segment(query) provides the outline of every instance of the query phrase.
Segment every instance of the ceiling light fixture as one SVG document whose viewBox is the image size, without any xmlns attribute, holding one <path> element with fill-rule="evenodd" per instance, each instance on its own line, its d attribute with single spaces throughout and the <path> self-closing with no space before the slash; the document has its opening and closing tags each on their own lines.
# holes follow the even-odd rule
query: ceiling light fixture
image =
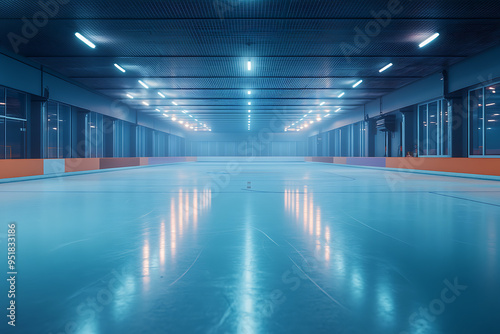
<svg viewBox="0 0 500 334">
<path fill-rule="evenodd" d="M 248 61 L 247 64 L 247 70 L 250 71 L 251 71 L 252 67 L 252 65 L 251 61 Z"/>
<path fill-rule="evenodd" d="M 345 92 L 342 92 L 339 96 L 338 94 L 338 98 L 340 98 L 344 96 L 345 94 Z"/>
<path fill-rule="evenodd" d="M 149 89 L 149 86 L 144 83 L 143 81 L 139 80 L 138 81 L 144 88 Z"/>
<path fill-rule="evenodd" d="M 163 98 L 165 98 L 165 95 L 160 92 L 158 92 L 158 95 L 162 97 Z"/>
<path fill-rule="evenodd" d="M 134 98 L 131 94 L 127 94 L 127 97 L 131 98 L 129 99 L 134 99 Z"/>
<path fill-rule="evenodd" d="M 96 45 L 79 33 L 77 33 L 79 32 L 75 33 L 75 36 L 83 42 L 90 47 L 94 49 L 96 46 Z"/>
<path fill-rule="evenodd" d="M 388 64 L 379 70 L 380 74 L 381 73 L 385 71 L 394 65 L 392 64 L 394 63 L 390 63 Z"/>
<path fill-rule="evenodd" d="M 441 35 L 438 33 L 436 33 L 434 34 L 430 37 L 421 43 L 419 45 L 420 49 L 421 48 L 427 45 L 433 41 L 438 37 Z"/>
<path fill-rule="evenodd" d="M 354 88 L 355 88 L 360 85 L 363 81 L 364 80 L 360 80 L 354 84 L 353 87 Z"/>
<path fill-rule="evenodd" d="M 127 71 L 119 65 L 115 63 L 114 66 L 119 70 L 124 73 Z"/>
<path fill-rule="evenodd" d="M 322 102 L 321 101 L 320 106 L 322 106 L 327 102 Z"/>
</svg>

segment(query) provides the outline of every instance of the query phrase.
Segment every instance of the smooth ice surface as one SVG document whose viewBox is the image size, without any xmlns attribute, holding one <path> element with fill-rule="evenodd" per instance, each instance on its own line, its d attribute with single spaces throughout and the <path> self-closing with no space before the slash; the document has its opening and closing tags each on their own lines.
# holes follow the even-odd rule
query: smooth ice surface
<svg viewBox="0 0 500 334">
<path fill-rule="evenodd" d="M 2 249 L 3 255 L 8 222 L 17 222 L 18 245 L 17 328 L 7 328 L 4 314 L 0 330 L 14 333 L 54 333 L 100 334 L 117 333 L 425 333 L 439 334 L 462 333 L 499 333 L 500 295 L 499 231 L 500 217 L 500 182 L 308 163 L 238 163 L 189 163 L 12 183 L 0 184 Z M 1 299 L 5 307 L 7 285 L 3 279 Z"/>
</svg>

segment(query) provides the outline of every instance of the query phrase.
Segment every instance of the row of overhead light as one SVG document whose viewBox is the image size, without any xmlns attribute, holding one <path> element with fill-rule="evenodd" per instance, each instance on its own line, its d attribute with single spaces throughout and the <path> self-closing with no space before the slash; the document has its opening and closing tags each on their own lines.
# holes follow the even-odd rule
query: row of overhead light
<svg viewBox="0 0 500 334">
<path fill-rule="evenodd" d="M 171 121 L 176 122 L 184 126 L 189 129 L 196 131 L 213 131 L 204 123 L 199 121 L 191 114 L 186 110 L 181 110 L 184 115 L 175 115 L 175 114 L 171 116 L 168 114 L 169 110 L 164 110 L 162 115 L 170 119 Z M 139 84 L 145 88 L 145 89 L 149 89 L 149 86 L 141 80 L 138 80 Z M 159 91 L 158 94 L 162 99 L 166 97 L 163 93 Z M 151 105 L 147 102 L 142 100 L 142 104 L 149 107 Z M 172 101 L 172 105 L 178 106 L 178 103 L 176 101 Z M 131 99 L 135 98 L 130 94 L 126 94 Z M 162 112 L 160 109 L 156 108 L 155 111 Z M 117 63 L 114 67 L 121 68 Z"/>
<path fill-rule="evenodd" d="M 166 117 L 170 119 L 171 121 L 176 122 L 182 125 L 186 128 L 196 131 L 213 131 L 204 123 L 199 121 L 192 115 L 186 110 L 182 110 L 183 115 L 175 115 L 175 114 L 171 116 L 168 114 L 169 110 L 164 110 L 163 113 L 160 109 L 156 108 L 155 111 L 162 113 Z M 93 49 L 97 46 L 78 32 L 74 35 L 87 45 Z M 120 71 L 120 72 L 125 73 L 126 71 L 123 67 L 115 63 L 114 67 Z M 143 81 L 138 79 L 138 83 L 144 88 L 147 89 L 151 88 Z M 167 98 L 162 92 L 158 91 L 158 95 L 162 98 Z M 133 95 L 127 92 L 126 96 L 130 99 L 134 99 Z M 146 101 L 142 101 L 142 104 L 149 107 L 151 105 Z M 179 104 L 172 100 L 172 104 L 176 106 Z M 250 90 L 248 94 L 251 94 Z"/>
<path fill-rule="evenodd" d="M 177 119 L 176 114 L 171 117 L 167 114 L 169 110 L 165 110 L 163 115 L 168 118 L 169 116 L 172 121 L 177 121 L 186 127 L 195 131 L 211 131 L 211 129 L 205 124 L 195 119 L 190 113 L 188 116 L 194 119 L 195 123 Z M 306 120 L 308 114 L 312 113 L 312 110 L 311 110 L 298 121 L 285 128 L 285 131 L 299 131 L 307 127 L 315 121 L 311 119 Z M 94 49 L 97 46 L 78 32 L 74 35 L 88 46 Z M 424 41 L 418 45 L 420 48 L 424 47 L 436 39 L 441 34 L 435 33 Z M 379 74 L 392 67 L 394 63 L 389 63 L 379 70 Z M 248 110 L 248 130 L 251 130 L 251 110 Z M 123 67 L 115 63 L 114 66 L 123 73 L 127 72 Z M 362 84 L 364 80 L 360 79 L 351 87 L 355 88 Z M 252 64 L 251 60 L 248 60 L 247 65 L 247 70 L 252 71 Z M 149 86 L 141 80 L 138 80 L 139 84 L 149 90 Z M 316 117 L 316 121 L 321 121 L 322 117 L 319 113 Z M 345 92 L 341 92 L 336 98 L 342 98 L 345 94 Z M 164 94 L 158 91 L 158 95 L 162 98 L 166 98 Z M 126 93 L 128 98 L 132 99 L 134 98 L 130 93 Z M 323 118 L 329 117 L 330 110 L 324 110 L 328 113 Z M 148 102 L 144 101 L 141 103 L 146 106 L 150 106 Z M 326 102 L 321 102 L 319 106 L 324 106 Z M 247 90 L 248 95 L 252 94 L 251 90 Z M 252 101 L 247 101 L 248 105 L 252 105 Z M 341 110 L 341 108 L 335 109 L 335 113 Z M 188 111 L 184 110 L 181 113 L 188 114 Z M 172 101 L 173 105 L 177 105 L 176 101 Z M 161 112 L 157 107 L 156 111 Z"/>
<path fill-rule="evenodd" d="M 327 114 L 322 117 L 319 113 L 316 115 L 315 119 L 306 119 L 313 111 L 309 109 L 309 112 L 302 117 L 299 121 L 293 123 L 285 128 L 284 131 L 300 131 L 308 127 L 315 122 L 320 122 L 324 118 L 330 117 L 330 110 L 324 110 Z M 438 33 L 436 33 L 418 45 L 421 49 L 433 41 L 441 35 Z M 389 63 L 380 69 L 379 73 L 386 71 L 394 65 L 393 63 Z M 359 86 L 363 83 L 363 79 L 361 79 L 354 83 L 352 87 L 355 88 Z M 341 92 L 336 98 L 342 98 L 345 94 L 345 92 Z M 327 102 L 321 102 L 318 106 L 324 106 Z M 339 108 L 334 111 L 337 112 L 341 110 L 340 106 Z"/>
</svg>

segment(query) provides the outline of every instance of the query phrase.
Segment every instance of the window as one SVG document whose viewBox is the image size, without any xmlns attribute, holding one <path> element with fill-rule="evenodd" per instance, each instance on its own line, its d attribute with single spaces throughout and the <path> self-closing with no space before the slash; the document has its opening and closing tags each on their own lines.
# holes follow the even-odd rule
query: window
<svg viewBox="0 0 500 334">
<path fill-rule="evenodd" d="M 55 102 L 50 101 L 46 104 L 47 116 L 46 149 L 45 154 L 46 158 L 67 158 L 71 157 L 71 122 L 70 124 L 71 109 L 69 106 Z"/>
<path fill-rule="evenodd" d="M 500 91 L 498 94 L 496 89 L 500 89 L 500 84 L 490 86 L 485 89 L 484 115 L 485 125 L 485 140 L 484 138 L 485 146 L 485 155 L 500 155 Z"/>
<path fill-rule="evenodd" d="M 449 125 L 451 115 L 448 104 L 444 99 L 423 104 L 418 106 L 418 150 L 420 156 L 450 156 L 450 129 Z"/>
<path fill-rule="evenodd" d="M 350 131 L 349 126 L 346 126 L 340 129 L 340 142 L 341 152 L 340 156 L 345 157 L 346 157 L 350 156 L 349 144 L 350 140 Z"/>
<path fill-rule="evenodd" d="M 6 154 L 5 135 L 5 118 L 1 117 L 0 118 L 0 159 L 4 159 L 6 158 Z"/>
<path fill-rule="evenodd" d="M 26 120 L 26 115 L 27 95 L 23 93 L 8 89 L 6 91 L 6 116 L 9 117 Z"/>
<path fill-rule="evenodd" d="M 471 136 L 470 155 L 483 155 L 483 117 L 482 113 L 483 97 L 483 88 L 476 90 L 469 93 L 469 104 L 470 132 Z"/>
<path fill-rule="evenodd" d="M 500 84 L 496 84 L 469 91 L 469 155 L 479 155 L 496 156 L 500 155 L 500 92 L 497 93 L 497 89 L 500 89 Z"/>
<path fill-rule="evenodd" d="M 142 157 L 146 156 L 146 130 L 145 128 L 141 126 L 137 126 L 136 129 L 136 141 L 137 153 L 137 157 Z"/>
<path fill-rule="evenodd" d="M 352 124 L 352 156 L 357 157 L 359 157 L 361 153 L 361 126 L 361 122 L 357 122 L 359 123 Z"/>
<path fill-rule="evenodd" d="M 22 159 L 26 157 L 26 121 L 19 120 L 6 118 L 6 125 L 5 127 L 7 148 L 6 153 L 6 158 L 13 159 Z"/>
<path fill-rule="evenodd" d="M 355 157 L 361 157 L 365 156 L 365 123 L 366 122 L 363 121 L 352 124 L 352 156 Z"/>
<path fill-rule="evenodd" d="M 90 158 L 103 157 L 103 115 L 93 112 L 87 112 L 85 115 L 85 132 L 86 148 L 86 152 L 85 157 Z"/>
<path fill-rule="evenodd" d="M 27 110 L 27 95 L 23 93 L 8 89 L 0 88 L 0 159 L 21 159 L 26 158 L 26 130 L 27 122 L 26 118 Z"/>
</svg>

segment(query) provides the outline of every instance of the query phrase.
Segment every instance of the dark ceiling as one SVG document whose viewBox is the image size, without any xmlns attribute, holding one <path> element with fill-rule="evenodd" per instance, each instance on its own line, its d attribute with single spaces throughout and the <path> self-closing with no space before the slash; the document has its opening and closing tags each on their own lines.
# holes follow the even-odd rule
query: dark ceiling
<svg viewBox="0 0 500 334">
<path fill-rule="evenodd" d="M 400 1 L 383 25 L 374 18 L 379 13 L 389 13 L 396 0 L 340 1 L 248 0 L 176 1 L 61 0 L 62 4 L 48 23 L 41 26 L 37 34 L 19 47 L 19 54 L 40 63 L 114 99 L 120 99 L 143 112 L 155 114 L 163 121 L 168 122 L 156 109 L 187 118 L 180 111 L 184 110 L 217 132 L 247 132 L 248 109 L 251 109 L 251 131 L 260 131 L 279 115 L 287 125 L 297 121 L 310 110 L 322 116 L 341 108 L 338 114 L 347 113 L 354 108 L 497 44 L 500 40 L 500 1 L 435 1 Z M 3 0 L 0 6 L 1 47 L 13 52 L 7 33 L 22 34 L 23 16 L 30 19 L 44 10 L 36 1 Z M 372 28 L 373 35 L 361 41 L 356 52 L 346 57 L 346 45 L 355 45 L 359 31 Z M 79 32 L 97 45 L 92 50 L 75 37 L 75 32 Z M 418 44 L 436 32 L 440 37 L 423 49 Z M 378 70 L 388 63 L 395 65 L 381 74 Z M 123 74 L 114 67 L 115 62 L 127 70 Z M 144 89 L 137 81 L 143 80 L 151 89 Z M 248 59 L 252 61 L 252 71 L 246 69 Z M 354 89 L 352 84 L 362 79 L 363 83 Z"/>
</svg>

